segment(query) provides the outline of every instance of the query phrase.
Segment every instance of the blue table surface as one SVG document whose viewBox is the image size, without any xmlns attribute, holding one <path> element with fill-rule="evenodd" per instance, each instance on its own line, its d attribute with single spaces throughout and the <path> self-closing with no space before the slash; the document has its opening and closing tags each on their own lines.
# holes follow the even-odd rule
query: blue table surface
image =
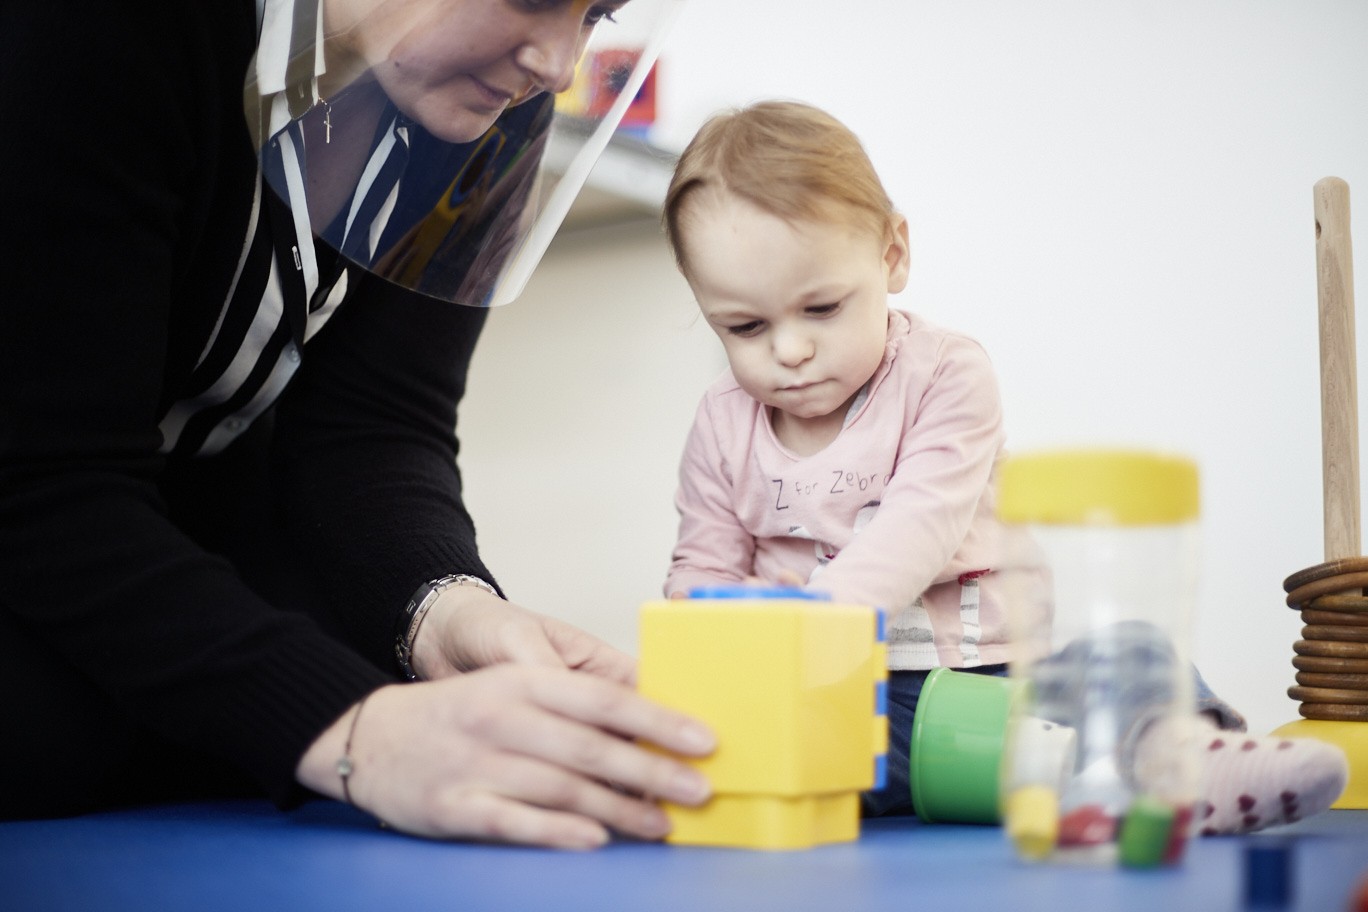
<svg viewBox="0 0 1368 912">
<path fill-rule="evenodd" d="M 365 816 L 343 805 L 320 801 L 284 814 L 262 801 L 175 805 L 98 814 L 73 819 L 0 823 L 0 910 L 315 910 L 612 910 L 911 910 L 922 909 L 1071 910 L 1218 911 L 1243 909 L 1245 852 L 1258 840 L 1279 839 L 1289 851 L 1295 910 L 1341 912 L 1368 874 L 1368 811 L 1332 810 L 1301 823 L 1251 836 L 1195 839 L 1181 866 L 1145 871 L 1031 864 L 1016 860 L 999 827 L 920 824 L 915 818 L 866 821 L 858 842 L 790 852 L 764 852 L 617 842 L 596 852 L 574 853 L 494 845 L 426 841 L 380 830 Z"/>
</svg>

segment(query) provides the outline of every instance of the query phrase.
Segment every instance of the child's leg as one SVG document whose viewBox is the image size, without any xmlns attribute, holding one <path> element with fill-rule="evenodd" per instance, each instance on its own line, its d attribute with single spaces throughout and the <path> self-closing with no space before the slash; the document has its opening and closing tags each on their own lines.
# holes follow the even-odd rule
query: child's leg
<svg viewBox="0 0 1368 912">
<path fill-rule="evenodd" d="M 885 783 L 884 787 L 861 794 L 861 813 L 866 817 L 912 814 L 909 774 L 909 751 L 912 726 L 917 701 L 928 671 L 889 671 L 887 713 L 889 731 Z"/>
<path fill-rule="evenodd" d="M 1328 808 L 1337 799 L 1348 781 L 1348 764 L 1340 748 L 1311 739 L 1291 739 L 1245 735 L 1245 719 L 1212 692 L 1194 668 L 1199 721 L 1180 737 L 1162 723 L 1153 724 L 1140 738 L 1136 748 L 1135 771 L 1137 778 L 1144 779 L 1150 771 L 1163 768 L 1168 755 L 1184 737 L 1198 741 L 1198 801 L 1194 811 L 1194 830 L 1202 835 L 1247 833 L 1313 816 Z"/>
<path fill-rule="evenodd" d="M 1218 729 L 1243 733 L 1247 728 L 1247 723 L 1244 717 L 1228 703 L 1216 695 L 1204 679 L 1199 670 L 1193 665 L 1194 692 L 1196 707 L 1199 714 L 1208 717 Z"/>
<path fill-rule="evenodd" d="M 1203 835 L 1245 833 L 1302 819 L 1323 812 L 1338 798 L 1348 781 L 1348 762 L 1339 747 L 1312 739 L 1302 738 L 1259 737 L 1221 731 L 1209 726 L 1200 745 L 1199 801 L 1194 813 L 1194 827 Z"/>
<path fill-rule="evenodd" d="M 911 733 L 916 709 L 922 688 L 930 671 L 918 671 L 890 671 L 888 685 L 888 704 L 887 711 L 889 730 L 886 782 L 883 788 L 864 793 L 861 797 L 862 815 L 866 817 L 913 815 L 909 774 Z M 955 670 L 959 671 L 998 676 L 1007 675 L 1007 665 L 989 665 Z"/>
</svg>

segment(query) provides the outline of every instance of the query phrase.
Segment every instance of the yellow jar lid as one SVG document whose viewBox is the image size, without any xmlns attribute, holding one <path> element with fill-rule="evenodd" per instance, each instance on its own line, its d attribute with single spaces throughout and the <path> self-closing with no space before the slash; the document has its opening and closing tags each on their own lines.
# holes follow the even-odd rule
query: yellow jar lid
<svg viewBox="0 0 1368 912">
<path fill-rule="evenodd" d="M 1185 458 L 1139 450 L 1098 450 L 1050 451 L 1010 456 L 1002 466 L 998 479 L 998 514 L 1005 522 L 1062 525 L 1145 525 L 1179 523 L 1195 519 L 1199 514 L 1198 470 L 1194 462 Z"/>
</svg>

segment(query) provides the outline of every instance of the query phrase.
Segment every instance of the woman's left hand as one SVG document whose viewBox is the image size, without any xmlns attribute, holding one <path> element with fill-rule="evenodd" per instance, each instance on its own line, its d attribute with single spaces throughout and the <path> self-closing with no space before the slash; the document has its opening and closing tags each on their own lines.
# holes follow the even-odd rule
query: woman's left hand
<svg viewBox="0 0 1368 912">
<path fill-rule="evenodd" d="M 628 685 L 635 684 L 635 662 L 631 657 L 571 624 L 529 610 L 472 586 L 451 586 L 438 596 L 419 628 L 414 645 L 412 664 L 421 678 L 431 680 L 492 665 L 509 662 L 579 670 Z"/>
</svg>

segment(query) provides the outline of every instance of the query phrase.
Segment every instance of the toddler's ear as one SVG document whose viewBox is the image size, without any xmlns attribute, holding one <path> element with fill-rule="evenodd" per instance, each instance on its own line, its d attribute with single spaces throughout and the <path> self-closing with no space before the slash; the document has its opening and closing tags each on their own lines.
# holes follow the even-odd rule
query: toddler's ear
<svg viewBox="0 0 1368 912">
<path fill-rule="evenodd" d="M 888 245 L 884 255 L 884 259 L 888 276 L 888 292 L 892 294 L 900 292 L 906 287 L 910 266 L 910 248 L 908 223 L 905 217 L 895 213 L 891 218 Z"/>
</svg>

